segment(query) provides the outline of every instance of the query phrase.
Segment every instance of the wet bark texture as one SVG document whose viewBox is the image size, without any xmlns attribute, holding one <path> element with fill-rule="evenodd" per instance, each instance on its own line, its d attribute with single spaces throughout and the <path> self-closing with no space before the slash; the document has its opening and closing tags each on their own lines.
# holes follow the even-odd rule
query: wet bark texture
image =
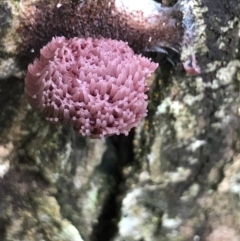
<svg viewBox="0 0 240 241">
<path fill-rule="evenodd" d="M 192 0 L 197 37 L 191 46 L 184 46 L 181 55 L 182 62 L 194 52 L 202 73 L 197 76 L 188 76 L 180 66 L 172 69 L 168 63 L 163 63 L 158 70 L 149 95 L 149 111 L 147 117 L 140 126 L 131 132 L 129 136 L 115 136 L 100 140 L 92 140 L 80 136 L 68 127 L 52 126 L 40 115 L 31 109 L 23 94 L 25 69 L 17 62 L 16 50 L 20 41 L 16 29 L 19 23 L 18 14 L 22 6 L 21 1 L 5 0 L 0 2 L 0 241 L 26 241 L 104 241 L 191 241 L 236 241 L 240 240 L 240 118 L 240 97 L 239 93 L 240 81 L 240 5 L 238 0 L 224 1 Z"/>
</svg>

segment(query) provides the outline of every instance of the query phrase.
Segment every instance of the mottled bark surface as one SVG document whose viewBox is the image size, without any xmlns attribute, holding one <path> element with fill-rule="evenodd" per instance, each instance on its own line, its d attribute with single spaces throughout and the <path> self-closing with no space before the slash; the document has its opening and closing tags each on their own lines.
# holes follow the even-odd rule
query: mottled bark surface
<svg viewBox="0 0 240 241">
<path fill-rule="evenodd" d="M 109 241 L 191 241 L 240 241 L 240 118 L 240 97 L 239 93 L 240 81 L 240 5 L 238 0 L 224 1 L 192 0 L 196 26 L 196 37 L 191 46 L 184 47 L 181 56 L 182 62 L 195 52 L 202 73 L 195 77 L 185 74 L 180 65 L 173 70 L 168 65 L 163 63 L 158 70 L 149 95 L 149 114 L 139 127 L 132 131 L 129 136 L 115 136 L 101 140 L 93 140 L 81 137 L 68 127 L 52 126 L 40 115 L 31 109 L 23 94 L 25 70 L 17 60 L 16 51 L 21 41 L 16 30 L 19 24 L 19 14 L 27 1 L 4 0 L 0 2 L 0 241 L 26 241 Z"/>
</svg>

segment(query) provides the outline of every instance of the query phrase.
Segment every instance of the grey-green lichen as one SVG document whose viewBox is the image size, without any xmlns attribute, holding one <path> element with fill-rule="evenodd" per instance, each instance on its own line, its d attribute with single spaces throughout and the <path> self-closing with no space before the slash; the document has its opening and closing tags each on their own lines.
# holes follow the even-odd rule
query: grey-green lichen
<svg viewBox="0 0 240 241">
<path fill-rule="evenodd" d="M 158 225 L 161 223 L 161 213 L 155 212 L 149 212 L 147 205 L 144 192 L 145 194 L 146 188 L 145 190 L 140 188 L 136 188 L 128 193 L 123 200 L 122 205 L 122 211 L 121 209 L 122 214 L 121 219 L 118 225 L 119 229 L 119 236 L 114 240 L 119 241 L 127 240 L 132 241 L 143 239 L 149 241 L 153 240 L 154 233 L 157 232 Z"/>
<path fill-rule="evenodd" d="M 12 142 L 11 144 L 10 142 L 5 144 L 0 145 L 0 178 L 3 178 L 4 176 L 8 171 L 10 167 L 10 153 L 12 152 L 13 148 Z"/>
<path fill-rule="evenodd" d="M 68 221 L 62 217 L 60 212 L 60 208 L 55 198 L 50 196 L 44 196 L 40 197 L 35 197 L 32 201 L 32 205 L 34 202 L 33 210 L 30 209 L 30 205 L 28 209 L 20 210 L 12 214 L 13 216 L 10 223 L 8 227 L 8 231 L 5 240 L 24 240 L 33 241 L 40 240 L 63 241 L 83 241 L 79 233 L 75 227 Z"/>
<path fill-rule="evenodd" d="M 14 76 L 20 78 L 22 77 L 22 72 L 17 63 L 16 58 L 16 51 L 19 41 L 19 37 L 16 30 L 19 24 L 19 19 L 20 7 L 19 3 L 13 1 L 9 1 L 3 0 L 0 4 L 0 61 L 0 80 L 8 78 L 11 76 Z"/>
</svg>

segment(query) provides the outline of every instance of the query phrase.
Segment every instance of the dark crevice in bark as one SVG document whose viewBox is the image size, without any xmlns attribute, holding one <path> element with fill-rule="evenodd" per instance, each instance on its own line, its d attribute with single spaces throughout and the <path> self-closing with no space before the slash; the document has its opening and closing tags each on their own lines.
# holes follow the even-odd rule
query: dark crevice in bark
<svg viewBox="0 0 240 241">
<path fill-rule="evenodd" d="M 109 174 L 114 178 L 115 186 L 116 188 L 112 190 L 112 191 L 105 202 L 103 206 L 102 211 L 98 218 L 98 223 L 94 226 L 92 234 L 90 240 L 93 241 L 103 241 L 101 240 L 110 241 L 117 234 L 118 228 L 117 224 L 120 216 L 121 206 L 121 196 L 123 196 L 126 191 L 125 184 L 125 179 L 123 173 L 122 175 L 123 168 L 129 165 L 132 165 L 134 160 L 133 149 L 133 145 L 134 131 L 131 131 L 127 137 L 123 135 L 110 137 L 107 142 L 109 146 L 115 147 L 116 155 L 116 161 L 115 163 L 110 160 L 104 162 L 104 154 L 102 164 L 100 167 L 103 171 Z M 106 159 L 108 156 L 106 154 Z"/>
<path fill-rule="evenodd" d="M 1 82 L 0 89 L 0 124 L 1 122 L 0 128 L 0 132 L 1 134 L 12 126 L 12 121 L 17 112 L 20 101 L 21 96 L 22 98 L 23 88 L 23 82 L 17 78 L 13 77 L 12 77 L 0 81 Z M 2 144 L 3 143 L 5 138 L 0 138 Z"/>
<path fill-rule="evenodd" d="M 0 240 L 5 240 L 6 236 L 7 226 L 8 225 L 7 221 L 1 218 L 0 219 Z"/>
<path fill-rule="evenodd" d="M 11 25 L 12 15 L 11 10 L 7 3 L 1 2 L 0 5 L 0 50 L 4 48 L 3 47 L 1 39 L 3 39 L 5 35 L 7 30 L 10 26 Z M 0 57 L 5 57 L 1 55 L 0 53 Z M 3 53 L 5 52 L 3 50 Z M 2 51 L 0 51 L 1 53 Z"/>
</svg>

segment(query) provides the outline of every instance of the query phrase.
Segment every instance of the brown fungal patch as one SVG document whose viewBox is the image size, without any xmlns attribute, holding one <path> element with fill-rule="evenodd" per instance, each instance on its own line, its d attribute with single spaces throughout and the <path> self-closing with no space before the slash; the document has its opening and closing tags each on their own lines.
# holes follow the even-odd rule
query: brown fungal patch
<svg viewBox="0 0 240 241">
<path fill-rule="evenodd" d="M 88 37 L 97 38 L 102 37 L 126 41 L 133 50 L 138 53 L 156 46 L 174 48 L 179 48 L 183 34 L 182 19 L 182 15 L 181 11 L 174 7 L 163 7 L 159 8 L 159 15 L 154 25 L 147 25 L 148 19 L 143 18 L 138 22 L 134 22 L 131 15 L 123 12 L 119 13 L 115 7 L 114 0 L 106 1 L 101 0 L 95 1 L 75 1 L 65 0 L 60 2 L 56 0 L 50 2 L 45 0 L 40 0 L 35 3 L 24 7 L 22 14 L 21 23 L 18 31 L 22 42 L 19 48 L 19 54 L 20 62 L 25 66 L 30 62 L 38 55 L 40 48 L 50 41 L 55 36 L 63 36 L 67 38 L 78 37 Z"/>
</svg>

